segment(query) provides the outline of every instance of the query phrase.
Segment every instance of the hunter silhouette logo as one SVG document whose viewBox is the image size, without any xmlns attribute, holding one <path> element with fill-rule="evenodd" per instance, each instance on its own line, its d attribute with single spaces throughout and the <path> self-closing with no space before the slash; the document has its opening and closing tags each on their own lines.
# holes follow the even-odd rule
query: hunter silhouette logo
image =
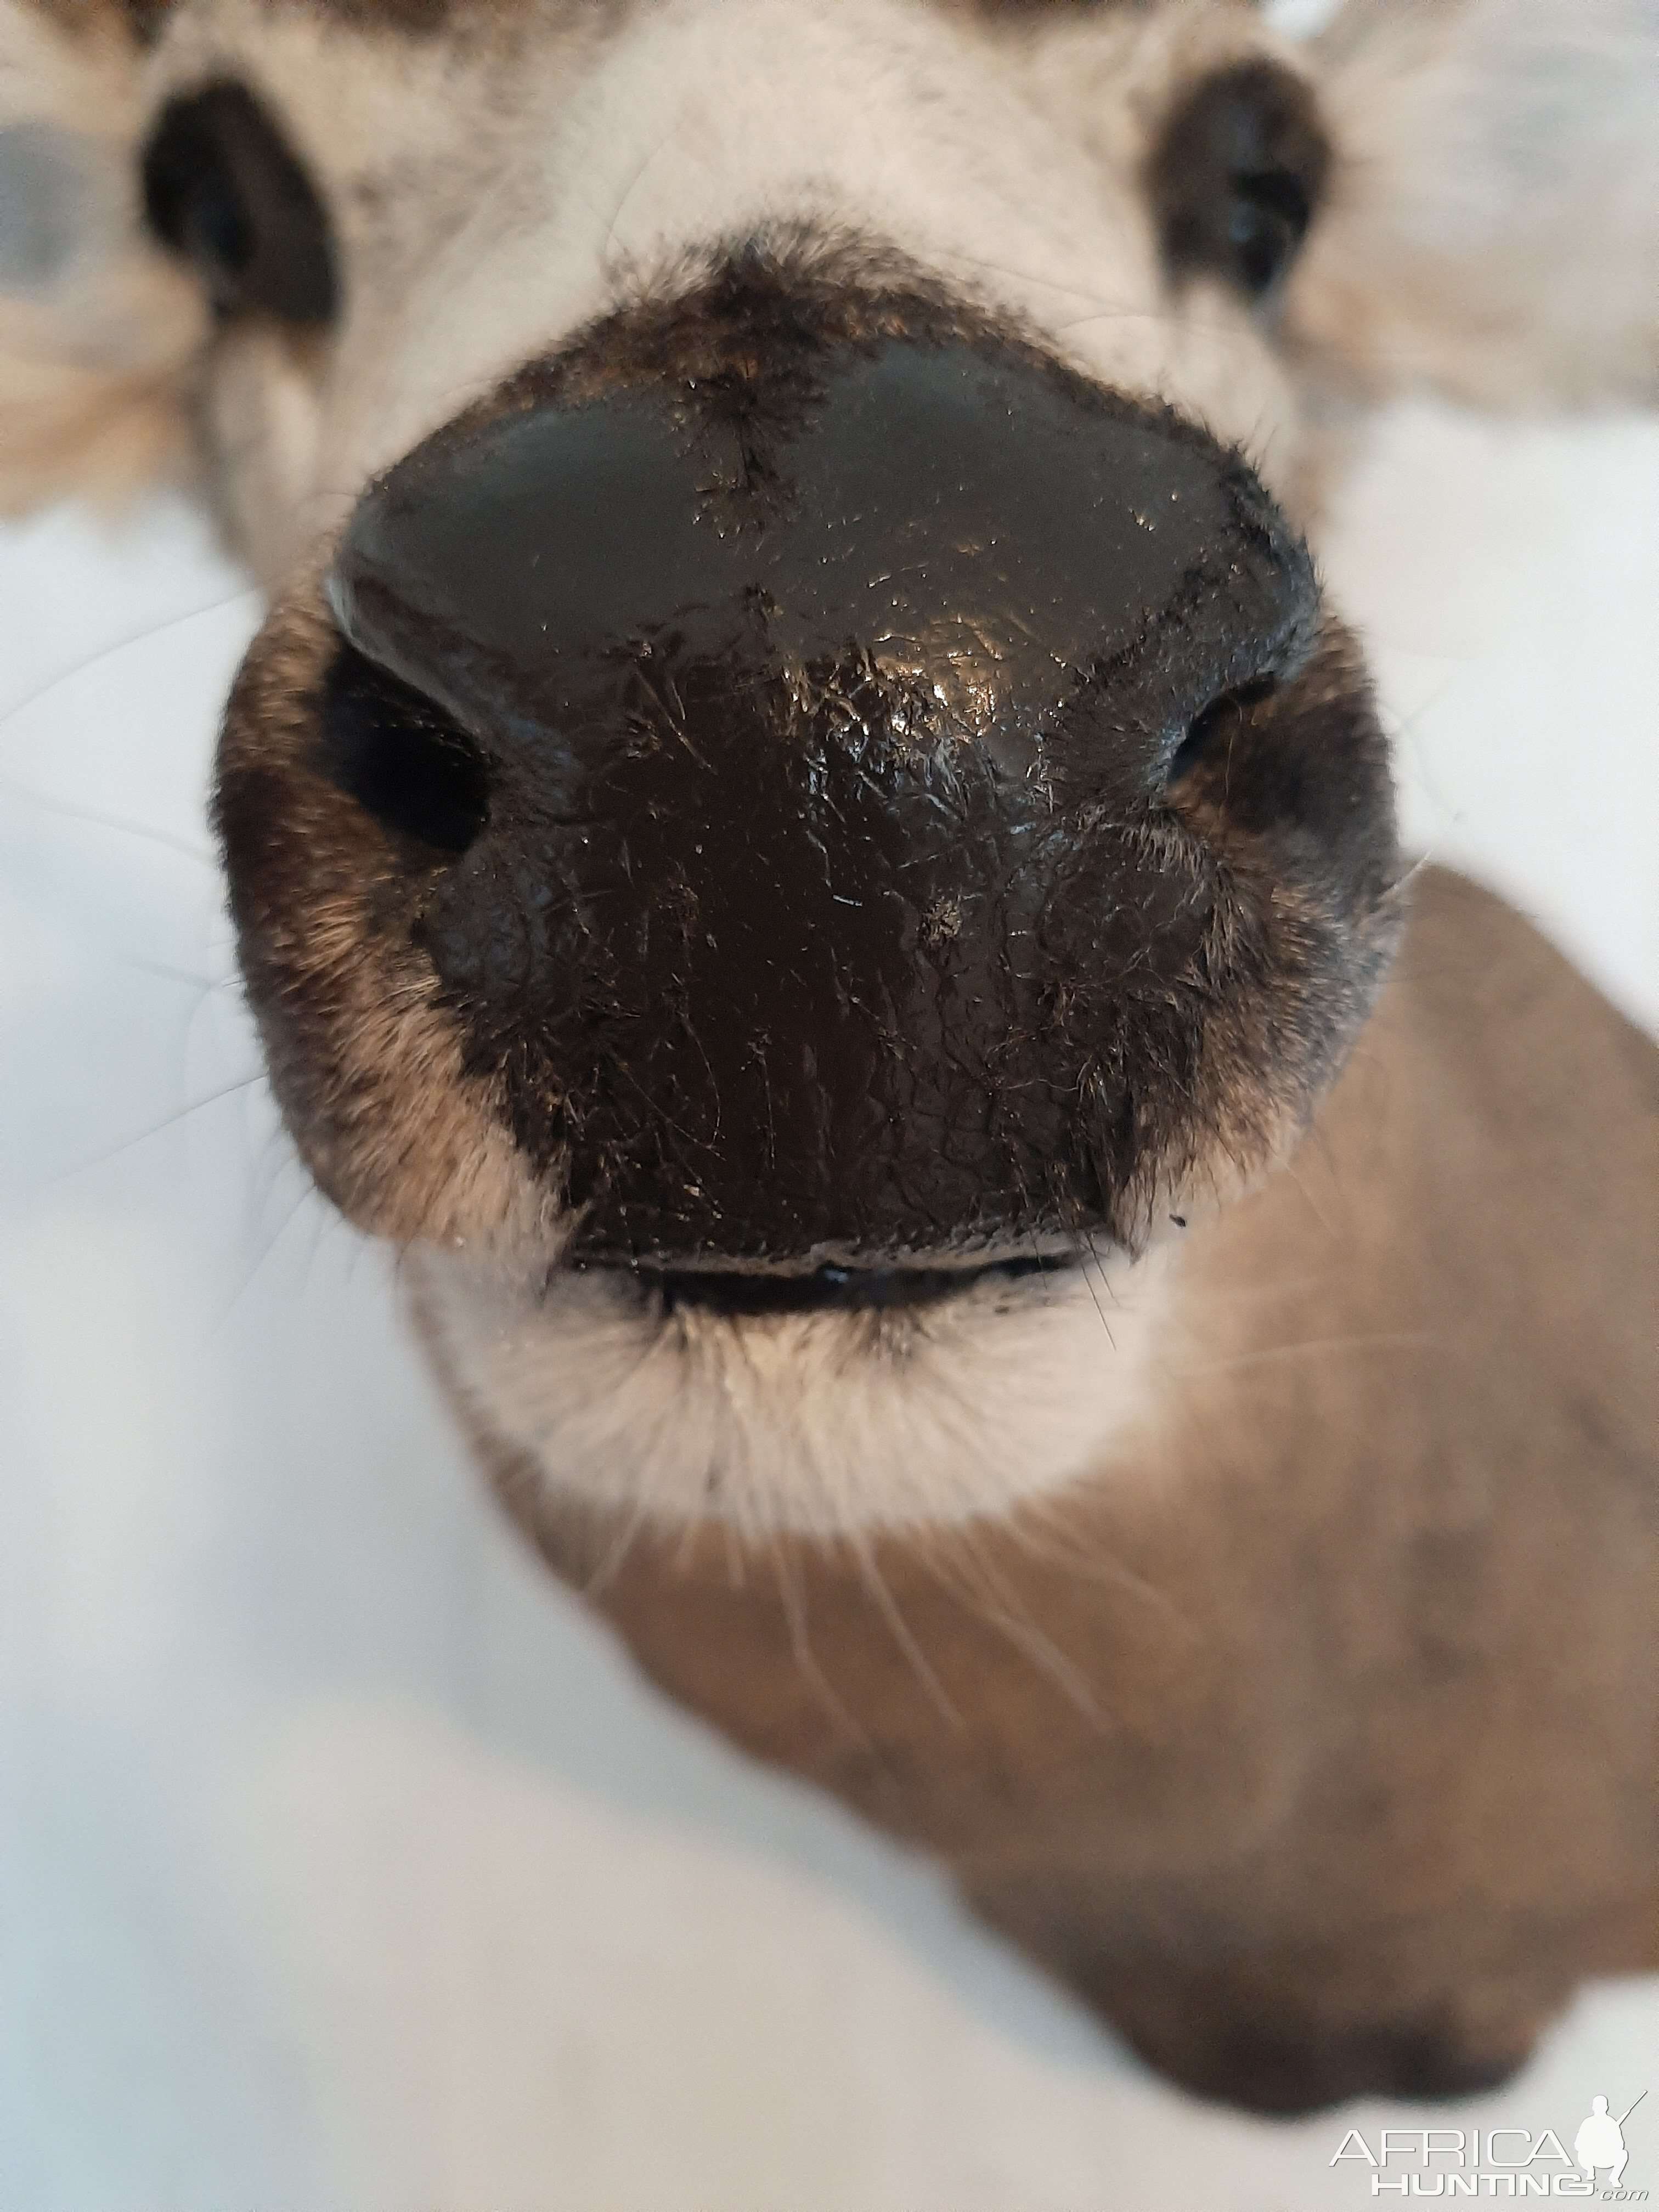
<svg viewBox="0 0 1659 2212">
<path fill-rule="evenodd" d="M 1649 2190 L 1623 2185 L 1628 2155 L 1623 2128 L 1648 2093 L 1644 2090 L 1615 2118 L 1605 2095 L 1595 2095 L 1568 2153 L 1560 2134 L 1548 2126 L 1536 2134 L 1525 2127 L 1383 2129 L 1374 2147 L 1358 2128 L 1349 2129 L 1330 2165 L 1352 2163 L 1369 2168 L 1370 2195 L 1408 2197 L 1565 2197 L 1613 2203 L 1646 2202 Z"/>
<path fill-rule="evenodd" d="M 1598 2169 L 1609 2168 L 1608 2186 L 1620 2188 L 1628 2156 L 1622 2133 L 1624 2124 L 1647 2093 L 1644 2091 L 1616 2121 L 1610 2114 L 1607 2096 L 1598 2094 L 1593 2099 L 1591 2113 L 1582 2124 L 1574 2141 L 1574 2154 L 1585 2176 L 1593 2180 Z"/>
</svg>

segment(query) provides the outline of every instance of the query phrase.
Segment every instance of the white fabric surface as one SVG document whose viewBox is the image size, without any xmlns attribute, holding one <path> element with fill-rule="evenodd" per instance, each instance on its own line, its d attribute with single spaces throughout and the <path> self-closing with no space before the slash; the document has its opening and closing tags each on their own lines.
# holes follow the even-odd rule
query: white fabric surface
<svg viewBox="0 0 1659 2212">
<path fill-rule="evenodd" d="M 255 613 L 189 515 L 161 505 L 112 531 L 67 513 L 0 535 L 0 2209 L 12 2212 L 1334 2212 L 1373 2201 L 1362 2164 L 1330 2165 L 1346 2127 L 1511 2124 L 1571 2137 L 1599 2092 L 1620 2112 L 1649 2078 L 1659 1984 L 1631 1983 L 1588 1994 L 1521 2081 L 1455 2112 L 1374 2106 L 1279 2126 L 1200 2108 L 1148 2078 L 1076 2009 L 967 1921 L 937 1879 L 805 1792 L 752 1768 L 642 1687 L 605 1638 L 520 1550 L 485 1501 L 400 1329 L 389 1265 L 310 1195 L 276 1127 L 235 990 L 202 806 L 216 709 Z M 1327 557 L 1337 593 L 1364 622 L 1397 724 L 1413 836 L 1508 889 L 1635 1011 L 1659 1016 L 1654 852 L 1659 424 L 1504 430 L 1421 408 L 1390 419 L 1356 480 Z M 1630 2122 L 1628 2186 L 1659 2189 L 1659 2112 L 1651 2098 Z"/>
</svg>

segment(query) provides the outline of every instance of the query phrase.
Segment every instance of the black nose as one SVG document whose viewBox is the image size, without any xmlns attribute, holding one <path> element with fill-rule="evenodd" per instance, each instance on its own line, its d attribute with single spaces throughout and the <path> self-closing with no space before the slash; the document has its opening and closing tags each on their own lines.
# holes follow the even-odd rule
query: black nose
<svg viewBox="0 0 1659 2212">
<path fill-rule="evenodd" d="M 1066 1011 L 1079 981 L 1122 971 L 1131 991 L 1169 992 L 1203 933 L 1206 894 L 1202 856 L 1152 834 L 1168 792 L 1216 725 L 1215 702 L 1272 682 L 1306 647 L 1316 597 L 1308 558 L 1248 470 L 1188 423 L 1101 392 L 1012 343 L 887 338 L 757 364 L 736 353 L 716 375 L 535 386 L 436 435 L 369 490 L 336 556 L 330 597 L 346 643 L 331 680 L 322 744 L 331 775 L 398 836 L 406 866 L 431 871 L 419 928 L 478 1068 L 493 1074 L 522 1148 L 584 1208 L 580 1242 L 603 1255 L 758 1261 L 891 1252 L 1018 1234 L 1100 1205 L 1074 1137 L 1079 1087 L 1108 1079 Z"/>
</svg>

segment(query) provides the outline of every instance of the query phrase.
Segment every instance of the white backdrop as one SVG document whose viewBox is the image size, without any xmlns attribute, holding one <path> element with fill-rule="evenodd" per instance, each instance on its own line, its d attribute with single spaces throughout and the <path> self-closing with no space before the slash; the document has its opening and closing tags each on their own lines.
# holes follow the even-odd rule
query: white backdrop
<svg viewBox="0 0 1659 2212">
<path fill-rule="evenodd" d="M 519 1549 L 485 1502 L 403 1336 L 388 1265 L 309 1195 L 275 1125 L 234 986 L 202 805 L 216 708 L 256 610 L 188 514 L 159 505 L 112 527 L 58 513 L 0 536 L 0 2212 L 1336 2212 L 1371 2201 L 1364 2166 L 1329 2165 L 1348 2124 L 1553 2125 L 1568 2142 L 1597 2091 L 1621 2112 L 1650 2076 L 1659 1987 L 1632 1984 L 1589 1994 L 1518 2084 L 1454 2113 L 1371 2106 L 1284 2127 L 1206 2111 L 1168 2092 L 956 1909 L 939 1881 L 805 1792 L 749 1766 L 658 1699 Z M 1326 550 L 1333 587 L 1365 626 L 1395 720 L 1412 836 L 1508 890 L 1634 1011 L 1659 1019 L 1655 873 L 1659 424 L 1498 428 L 1421 408 L 1384 423 Z M 1650 2098 L 1631 2122 L 1629 2185 L 1659 2190 L 1659 2112 Z"/>
</svg>

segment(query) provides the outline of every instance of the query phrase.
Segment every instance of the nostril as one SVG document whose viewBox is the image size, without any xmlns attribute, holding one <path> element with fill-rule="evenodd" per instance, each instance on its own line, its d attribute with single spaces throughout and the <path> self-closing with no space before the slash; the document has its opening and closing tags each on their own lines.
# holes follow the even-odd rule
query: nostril
<svg viewBox="0 0 1659 2212">
<path fill-rule="evenodd" d="M 454 856 L 464 853 L 484 829 L 489 817 L 489 771 L 477 743 L 437 704 L 347 644 L 343 644 L 325 680 L 320 720 L 320 762 L 328 778 L 387 828 Z"/>
<path fill-rule="evenodd" d="M 1248 719 L 1253 709 L 1267 699 L 1277 688 L 1275 678 L 1264 675 L 1220 694 L 1194 717 L 1170 757 L 1165 774 L 1165 788 L 1172 788 L 1213 757 L 1220 753 Z"/>
</svg>

